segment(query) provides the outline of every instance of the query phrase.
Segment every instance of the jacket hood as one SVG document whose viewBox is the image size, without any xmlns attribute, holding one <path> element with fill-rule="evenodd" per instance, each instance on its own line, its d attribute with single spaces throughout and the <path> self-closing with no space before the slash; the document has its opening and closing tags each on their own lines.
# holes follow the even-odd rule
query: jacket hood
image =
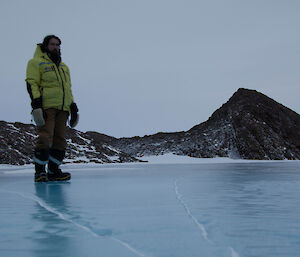
<svg viewBox="0 0 300 257">
<path fill-rule="evenodd" d="M 39 58 L 43 57 L 47 59 L 50 59 L 46 53 L 44 52 L 42 52 L 40 45 L 41 44 L 37 44 L 37 46 L 34 54 L 34 58 Z"/>
</svg>

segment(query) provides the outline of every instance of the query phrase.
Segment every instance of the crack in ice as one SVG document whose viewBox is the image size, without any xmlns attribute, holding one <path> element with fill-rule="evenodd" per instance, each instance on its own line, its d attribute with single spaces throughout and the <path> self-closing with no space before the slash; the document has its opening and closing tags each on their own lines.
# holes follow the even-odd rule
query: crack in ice
<svg viewBox="0 0 300 257">
<path fill-rule="evenodd" d="M 174 183 L 175 189 L 176 197 L 181 204 L 184 208 L 187 214 L 192 220 L 201 231 L 204 238 L 205 239 L 209 242 L 212 242 L 208 239 L 208 235 L 206 230 L 203 224 L 199 223 L 197 219 L 193 216 L 190 210 L 183 200 L 181 195 L 178 190 L 177 180 L 176 179 Z"/>
<path fill-rule="evenodd" d="M 231 252 L 232 257 L 239 257 L 239 254 L 231 247 L 229 247 L 229 248 Z"/>
<path fill-rule="evenodd" d="M 48 205 L 42 200 L 39 197 L 27 195 L 26 194 L 14 191 L 0 189 L 2 191 L 7 193 L 16 194 L 23 198 L 35 201 L 37 203 L 43 208 L 49 212 L 54 214 L 58 216 L 61 219 L 72 224 L 81 229 L 89 233 L 93 236 L 98 238 L 107 237 L 116 242 L 117 242 L 135 254 L 141 257 L 147 257 L 147 256 L 137 250 L 127 243 L 115 237 L 111 236 L 102 236 L 94 232 L 94 231 L 87 227 L 76 222 L 75 222 L 71 219 L 66 217 L 65 215 Z"/>
<path fill-rule="evenodd" d="M 174 183 L 174 188 L 177 200 L 179 201 L 184 208 L 187 214 L 200 230 L 205 240 L 207 240 L 209 243 L 214 244 L 208 237 L 208 234 L 203 224 L 202 224 L 192 215 L 191 211 L 186 204 L 183 199 L 183 197 L 179 192 L 179 190 L 177 182 L 178 180 L 176 179 Z M 239 254 L 230 246 L 228 247 L 231 252 L 231 257 L 239 257 Z"/>
</svg>

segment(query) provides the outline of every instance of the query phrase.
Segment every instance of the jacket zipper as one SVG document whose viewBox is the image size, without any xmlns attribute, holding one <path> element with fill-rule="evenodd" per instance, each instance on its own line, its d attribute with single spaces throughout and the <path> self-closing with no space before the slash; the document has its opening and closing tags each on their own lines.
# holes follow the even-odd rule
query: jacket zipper
<svg viewBox="0 0 300 257">
<path fill-rule="evenodd" d="M 66 83 L 67 82 L 67 78 L 63 69 L 62 69 L 65 79 Z"/>
<path fill-rule="evenodd" d="M 61 74 L 59 70 L 59 67 L 57 67 L 58 73 L 61 79 L 62 83 L 63 97 L 62 109 L 61 107 L 62 111 L 63 110 L 65 98 L 65 92 L 63 80 Z M 55 71 L 56 73 L 56 68 Z"/>
<path fill-rule="evenodd" d="M 56 70 L 54 66 L 51 66 L 52 70 L 55 71 L 56 76 L 58 81 L 59 81 L 59 80 Z"/>
</svg>

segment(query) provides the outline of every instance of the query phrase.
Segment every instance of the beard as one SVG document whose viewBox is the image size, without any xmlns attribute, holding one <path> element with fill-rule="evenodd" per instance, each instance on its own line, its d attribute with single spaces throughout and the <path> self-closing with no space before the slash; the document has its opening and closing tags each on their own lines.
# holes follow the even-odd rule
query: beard
<svg viewBox="0 0 300 257">
<path fill-rule="evenodd" d="M 48 55 L 52 61 L 56 64 L 59 64 L 61 61 L 61 51 L 59 50 L 54 50 L 52 51 L 48 51 Z"/>
</svg>

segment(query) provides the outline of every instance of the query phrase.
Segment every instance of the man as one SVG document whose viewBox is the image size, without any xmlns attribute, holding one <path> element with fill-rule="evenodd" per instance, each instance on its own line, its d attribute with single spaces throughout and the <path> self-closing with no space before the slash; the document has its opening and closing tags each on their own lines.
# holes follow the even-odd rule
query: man
<svg viewBox="0 0 300 257">
<path fill-rule="evenodd" d="M 61 60 L 61 54 L 60 49 L 61 41 L 56 35 L 50 35 L 45 37 L 42 44 L 38 44 L 33 58 L 28 62 L 26 74 L 27 89 L 31 98 L 32 114 L 35 122 L 37 126 L 38 136 L 36 143 L 34 154 L 35 174 L 35 182 L 58 181 L 65 181 L 71 178 L 70 173 L 62 172 L 59 166 L 63 161 L 65 154 L 66 143 L 65 136 L 66 125 L 68 118 L 70 112 L 71 118 L 69 123 L 72 128 L 77 125 L 79 116 L 77 106 L 74 101 L 71 89 L 71 82 L 69 69 Z M 46 164 L 48 164 L 48 168 L 46 173 Z"/>
</svg>

